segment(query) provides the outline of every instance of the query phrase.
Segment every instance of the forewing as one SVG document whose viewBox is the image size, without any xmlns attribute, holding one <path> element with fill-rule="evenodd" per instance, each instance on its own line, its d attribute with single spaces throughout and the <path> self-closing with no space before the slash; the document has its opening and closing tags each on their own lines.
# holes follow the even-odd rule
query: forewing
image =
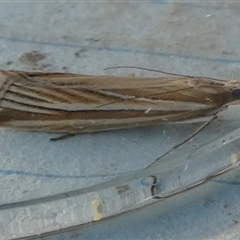
<svg viewBox="0 0 240 240">
<path fill-rule="evenodd" d="M 100 76 L 82 75 L 59 73 L 41 73 L 9 71 L 0 71 L 0 126 L 10 127 L 23 129 L 52 131 L 61 132 L 82 132 L 106 130 L 149 125 L 170 121 L 179 121 L 208 114 L 222 106 L 226 100 L 224 100 L 227 91 L 224 83 L 191 77 L 153 78 L 120 77 L 112 76 Z"/>
</svg>

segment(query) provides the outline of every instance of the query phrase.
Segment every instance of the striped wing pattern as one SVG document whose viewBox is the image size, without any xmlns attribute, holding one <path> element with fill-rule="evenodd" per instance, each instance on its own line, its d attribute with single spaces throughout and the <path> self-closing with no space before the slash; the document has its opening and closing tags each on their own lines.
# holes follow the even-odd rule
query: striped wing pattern
<svg viewBox="0 0 240 240">
<path fill-rule="evenodd" d="M 108 130 L 142 126 L 151 125 L 171 121 L 179 121 L 193 118 L 201 116 L 211 115 L 211 113 L 229 102 L 230 87 L 225 82 L 212 80 L 205 78 L 184 77 L 158 78 L 149 78 L 102 76 L 59 73 L 47 73 L 12 71 L 6 71 L 0 70 L 0 126 L 5 127 L 28 130 L 75 133 Z"/>
</svg>

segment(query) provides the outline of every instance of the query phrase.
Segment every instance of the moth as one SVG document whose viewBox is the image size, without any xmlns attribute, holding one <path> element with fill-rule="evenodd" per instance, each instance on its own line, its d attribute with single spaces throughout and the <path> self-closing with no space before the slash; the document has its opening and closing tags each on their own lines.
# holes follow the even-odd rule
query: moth
<svg viewBox="0 0 240 240">
<path fill-rule="evenodd" d="M 88 75 L 65 73 L 31 72 L 23 71 L 14 71 L 0 70 L 0 127 L 25 130 L 54 132 L 71 134 L 89 132 L 110 130 L 128 128 L 152 125 L 169 122 L 176 122 L 195 119 L 201 117 L 213 116 L 230 104 L 233 104 L 240 99 L 240 92 L 239 83 L 235 81 L 225 81 L 202 77 L 183 76 L 159 77 L 129 77 Z"/>
</svg>

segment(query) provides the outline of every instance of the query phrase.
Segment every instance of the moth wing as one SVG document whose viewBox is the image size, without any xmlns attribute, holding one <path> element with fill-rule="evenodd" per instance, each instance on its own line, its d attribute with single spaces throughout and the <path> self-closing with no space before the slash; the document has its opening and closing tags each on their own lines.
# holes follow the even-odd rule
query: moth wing
<svg viewBox="0 0 240 240">
<path fill-rule="evenodd" d="M 197 84 L 199 80 L 192 77 L 150 78 L 82 75 L 59 73 L 41 73 L 10 71 L 0 71 L 0 94 L 1 98 L 0 103 L 0 125 L 25 129 L 70 132 L 97 131 L 155 124 L 162 122 L 173 121 L 178 121 L 207 114 L 220 106 L 215 98 L 216 94 L 210 91 L 216 90 L 216 86 L 212 88 L 212 82 L 202 79 L 200 88 Z M 221 90 L 222 85 L 214 82 Z M 203 88 L 208 89 L 208 91 L 202 91 Z"/>
</svg>

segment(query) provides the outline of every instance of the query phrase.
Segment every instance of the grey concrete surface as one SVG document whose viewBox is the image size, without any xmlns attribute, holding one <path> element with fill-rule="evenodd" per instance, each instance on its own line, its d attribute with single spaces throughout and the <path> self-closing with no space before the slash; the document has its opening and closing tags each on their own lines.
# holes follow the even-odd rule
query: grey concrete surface
<svg viewBox="0 0 240 240">
<path fill-rule="evenodd" d="M 103 70 L 107 67 L 124 65 L 151 68 L 175 73 L 198 76 L 204 76 L 232 80 L 239 80 L 240 50 L 239 46 L 240 32 L 240 1 L 152 1 L 147 1 L 19 1 L 0 1 L 0 68 L 8 69 L 73 72 L 87 74 L 108 74 L 125 75 L 132 74 L 143 76 L 158 76 L 159 74 L 130 69 L 118 70 Z M 115 174 L 143 168 L 181 139 L 197 128 L 196 124 L 185 127 L 156 126 L 145 128 L 81 135 L 54 143 L 49 142 L 49 138 L 56 135 L 45 133 L 22 132 L 0 129 L 0 171 L 1 205 L 43 197 L 65 192 L 98 183 L 99 178 L 87 177 L 91 174 Z M 182 239 L 186 240 L 197 239 L 231 240 L 240 239 L 240 209 L 239 205 L 240 193 L 240 176 L 237 169 L 202 187 L 136 212 L 109 221 L 70 232 L 40 238 L 45 240 L 114 239 Z M 229 130 L 233 124 L 227 117 L 235 119 L 233 128 L 238 129 L 238 107 L 228 113 L 222 113 L 222 120 L 227 119 Z M 215 128 L 224 135 L 228 132 L 223 122 Z M 0 222 L 8 221 L 11 225 L 11 219 L 4 219 L 0 212 Z M 202 136 L 208 139 L 208 129 Z M 20 225 L 11 230 L 20 229 Z"/>
</svg>

